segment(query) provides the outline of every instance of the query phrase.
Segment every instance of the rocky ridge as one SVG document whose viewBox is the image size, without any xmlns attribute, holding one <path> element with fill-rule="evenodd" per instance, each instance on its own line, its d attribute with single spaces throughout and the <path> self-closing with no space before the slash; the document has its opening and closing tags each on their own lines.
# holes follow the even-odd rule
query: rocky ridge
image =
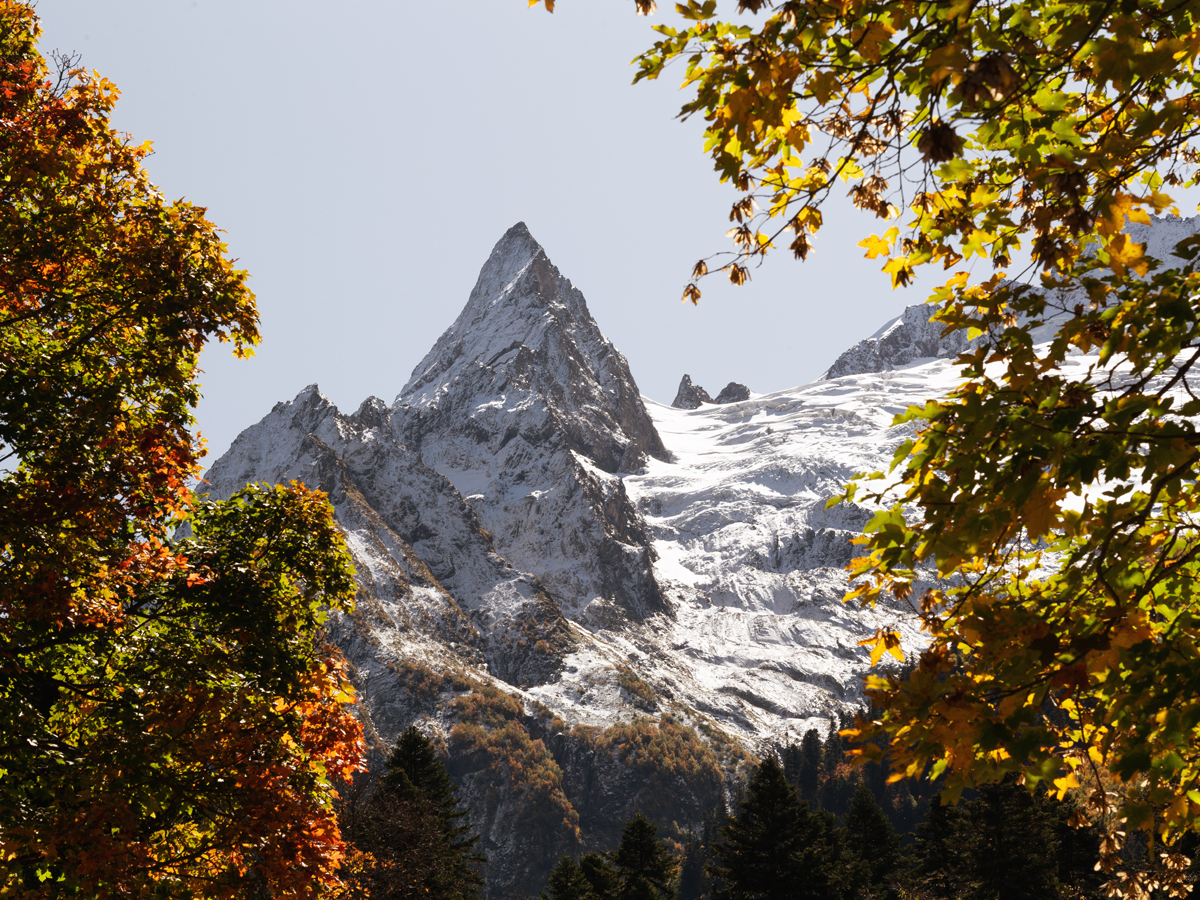
<svg viewBox="0 0 1200 900">
<path fill-rule="evenodd" d="M 928 320 L 935 308 L 923 303 L 907 307 L 901 315 L 885 323 L 878 331 L 844 351 L 817 380 L 822 381 L 852 375 L 890 371 L 917 365 L 937 359 L 952 360 L 971 345 L 964 332 L 944 333 L 944 326 Z M 1127 223 L 1124 233 L 1144 247 L 1143 253 L 1167 266 L 1178 265 L 1181 261 L 1173 252 L 1179 242 L 1200 233 L 1200 217 L 1183 218 L 1170 215 L 1151 218 L 1150 224 Z M 1043 323 L 1030 331 L 1035 342 L 1050 340 L 1057 330 L 1057 323 L 1082 298 L 1081 289 L 1050 290 L 1048 309 Z"/>
<path fill-rule="evenodd" d="M 928 319 L 934 309 L 924 303 L 906 307 L 901 315 L 884 324 L 877 332 L 843 352 L 817 381 L 835 379 L 846 375 L 888 371 L 937 359 L 952 359 L 967 348 L 966 335 L 959 331 L 945 336 L 943 326 Z"/>
<path fill-rule="evenodd" d="M 743 401 L 750 398 L 751 393 L 746 385 L 735 382 L 728 383 L 719 393 L 714 400 L 705 389 L 693 383 L 689 375 L 684 374 L 671 407 L 681 409 L 696 409 L 703 403 L 716 404 L 723 404 Z"/>
</svg>

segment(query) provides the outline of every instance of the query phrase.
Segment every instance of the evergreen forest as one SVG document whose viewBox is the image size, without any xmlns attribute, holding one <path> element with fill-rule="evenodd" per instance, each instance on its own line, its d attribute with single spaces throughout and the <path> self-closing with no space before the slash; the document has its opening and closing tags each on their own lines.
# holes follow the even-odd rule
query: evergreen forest
<svg viewBox="0 0 1200 900">
<path fill-rule="evenodd" d="M 908 780 L 888 784 L 886 762 L 849 767 L 843 720 L 823 740 L 816 730 L 766 756 L 742 786 L 733 805 L 713 809 L 696 828 L 652 820 L 639 811 L 625 823 L 618 846 L 604 850 L 580 848 L 559 858 L 538 900 L 861 900 L 1084 900 L 1106 896 L 1100 852 L 1101 830 L 1084 824 L 1076 795 L 1059 798 L 1043 786 L 1031 789 L 1010 776 L 965 794 L 957 805 L 945 802 L 935 789 L 914 793 Z M 481 896 L 487 860 L 476 849 L 477 838 L 432 741 L 414 726 L 397 739 L 380 776 L 362 776 L 342 787 L 338 818 L 349 849 L 341 872 L 345 885 L 340 898 L 436 898 L 472 900 Z M 1123 849 L 1123 864 L 1133 870 L 1144 867 L 1152 848 L 1135 837 Z M 1194 884 L 1198 872 L 1188 871 L 1184 881 Z M 1190 845 L 1181 850 L 1193 858 L 1196 848 Z"/>
</svg>

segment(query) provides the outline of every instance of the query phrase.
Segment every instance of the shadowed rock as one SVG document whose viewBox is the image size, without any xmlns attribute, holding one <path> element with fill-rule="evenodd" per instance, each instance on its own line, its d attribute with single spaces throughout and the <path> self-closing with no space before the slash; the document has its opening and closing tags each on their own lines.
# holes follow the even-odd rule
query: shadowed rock
<svg viewBox="0 0 1200 900">
<path fill-rule="evenodd" d="M 716 398 L 715 402 L 719 404 L 738 402 L 748 400 L 750 396 L 750 392 L 747 386 L 743 384 L 735 382 L 730 382 L 721 391 Z"/>
<path fill-rule="evenodd" d="M 686 409 L 698 409 L 702 403 L 710 403 L 714 402 L 703 388 L 693 383 L 688 374 L 684 374 L 679 386 L 676 396 L 671 405 L 675 408 Z"/>
</svg>

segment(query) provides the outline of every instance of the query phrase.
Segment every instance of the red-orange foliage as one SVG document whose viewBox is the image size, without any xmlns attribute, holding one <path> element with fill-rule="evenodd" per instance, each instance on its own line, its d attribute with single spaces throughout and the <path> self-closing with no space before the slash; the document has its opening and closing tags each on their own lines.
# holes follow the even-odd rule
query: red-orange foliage
<svg viewBox="0 0 1200 900">
<path fill-rule="evenodd" d="M 691 790 L 696 796 L 714 796 L 724 780 L 718 756 L 701 740 L 695 730 L 664 714 L 657 722 L 645 719 L 617 723 L 604 730 L 577 726 L 572 733 L 577 737 L 589 742 L 634 769 L 643 787 L 640 792 L 640 807 L 650 815 L 676 808 L 680 789 Z"/>
<path fill-rule="evenodd" d="M 454 699 L 453 708 L 460 719 L 450 732 L 450 749 L 453 754 L 485 753 L 488 759 L 488 770 L 494 780 L 507 780 L 519 802 L 516 826 L 545 843 L 553 843 L 562 832 L 578 839 L 578 814 L 565 795 L 562 783 L 562 771 L 542 740 L 532 738 L 524 724 L 524 702 L 489 685 L 475 684 L 471 693 Z"/>
<path fill-rule="evenodd" d="M 196 503 L 187 487 L 202 449 L 190 436 L 199 350 L 209 338 L 232 339 L 239 354 L 259 339 L 254 299 L 202 209 L 182 201 L 167 203 L 140 167 L 150 145 L 135 145 L 108 124 L 117 93 L 111 83 L 62 63 L 55 74 L 35 46 L 41 29 L 29 4 L 0 0 L 0 461 L 0 699 L 0 896 L 174 897 L 305 896 L 332 882 L 342 846 L 330 805 L 329 777 L 361 765 L 361 733 L 345 706 L 353 699 L 336 653 L 317 638 L 324 608 L 348 609 L 354 593 L 353 573 L 324 496 L 299 486 L 251 489 L 226 504 Z M 172 532 L 188 516 L 193 535 L 184 541 Z"/>
</svg>

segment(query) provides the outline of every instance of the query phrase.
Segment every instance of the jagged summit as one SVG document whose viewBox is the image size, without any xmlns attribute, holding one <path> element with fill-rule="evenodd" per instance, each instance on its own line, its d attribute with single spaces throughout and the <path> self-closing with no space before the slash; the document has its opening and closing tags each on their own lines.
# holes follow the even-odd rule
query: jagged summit
<svg viewBox="0 0 1200 900">
<path fill-rule="evenodd" d="M 415 403 L 430 402 L 435 398 L 421 389 L 433 383 L 460 357 L 467 355 L 466 362 L 489 360 L 488 346 L 506 341 L 521 343 L 532 335 L 526 333 L 538 314 L 546 311 L 556 291 L 516 290 L 518 280 L 528 272 L 535 261 L 542 261 L 541 272 L 550 264 L 544 250 L 533 237 L 524 222 L 518 222 L 507 231 L 494 247 L 482 268 L 467 303 L 454 322 L 442 335 L 426 356 L 416 367 L 397 399 L 406 398 Z"/>
<path fill-rule="evenodd" d="M 751 393 L 749 389 L 746 385 L 736 382 L 730 382 L 720 391 L 714 402 L 718 404 L 723 404 L 741 402 L 749 399 Z"/>
<path fill-rule="evenodd" d="M 675 408 L 684 409 L 697 409 L 704 403 L 710 403 L 714 402 L 705 389 L 693 383 L 689 375 L 685 373 L 682 378 L 675 398 L 671 405 Z"/>
<path fill-rule="evenodd" d="M 746 385 L 735 382 L 728 383 L 721 391 L 715 399 L 710 396 L 704 388 L 693 383 L 689 375 L 685 373 L 679 385 L 676 396 L 671 406 L 680 409 L 696 409 L 705 404 L 725 404 L 744 401 L 750 398 L 751 393 Z"/>
<path fill-rule="evenodd" d="M 517 567 L 537 576 L 570 613 L 590 622 L 631 617 L 636 620 L 669 610 L 652 573 L 653 550 L 641 516 L 628 500 L 619 473 L 640 470 L 648 460 L 669 458 L 624 358 L 600 331 L 580 291 L 555 268 L 523 223 L 507 231 L 490 254 L 463 310 L 418 366 L 391 409 L 391 424 L 398 441 L 418 452 L 424 464 L 450 478 L 496 540 L 498 550 Z M 601 552 L 581 565 L 576 548 L 595 544 Z"/>
<path fill-rule="evenodd" d="M 507 231 L 493 249 L 463 310 L 417 367 L 394 404 L 424 413 L 422 429 L 440 412 L 481 397 L 504 398 L 500 409 L 478 409 L 474 418 L 482 427 L 499 427 L 502 437 L 512 423 L 500 427 L 495 415 L 518 408 L 514 398 L 522 397 L 520 409 L 543 408 L 547 419 L 536 428 L 553 427 L 571 447 L 608 472 L 636 469 L 644 457 L 667 459 L 667 453 L 645 409 L 626 360 L 600 331 L 581 292 L 555 268 L 525 225 L 519 222 Z"/>
</svg>

